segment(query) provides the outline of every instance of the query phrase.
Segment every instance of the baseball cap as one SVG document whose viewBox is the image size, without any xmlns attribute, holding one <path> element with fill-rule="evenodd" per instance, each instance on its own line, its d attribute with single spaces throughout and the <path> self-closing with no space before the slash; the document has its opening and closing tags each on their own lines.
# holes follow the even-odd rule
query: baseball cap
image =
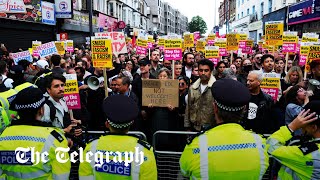
<svg viewBox="0 0 320 180">
<path fill-rule="evenodd" d="M 49 65 L 47 61 L 45 60 L 39 60 L 36 62 L 32 64 L 42 69 L 45 69 L 49 67 Z"/>
</svg>

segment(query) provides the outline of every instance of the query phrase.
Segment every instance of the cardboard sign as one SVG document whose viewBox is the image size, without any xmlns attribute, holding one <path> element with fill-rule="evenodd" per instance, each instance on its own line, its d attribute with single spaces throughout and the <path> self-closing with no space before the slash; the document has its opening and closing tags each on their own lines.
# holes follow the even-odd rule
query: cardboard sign
<svg viewBox="0 0 320 180">
<path fill-rule="evenodd" d="M 36 49 L 39 53 L 39 55 L 41 58 L 52 55 L 53 54 L 58 54 L 58 52 L 54 42 L 48 42 L 50 43 L 46 43 L 41 45 L 36 48 Z"/>
<path fill-rule="evenodd" d="M 63 41 L 55 41 L 55 45 L 57 49 L 59 55 L 64 55 L 65 53 L 65 46 L 64 48 L 65 44 Z"/>
<path fill-rule="evenodd" d="M 31 55 L 39 57 L 40 55 L 38 51 L 35 49 L 43 43 L 40 41 L 32 41 L 32 44 L 33 54 Z"/>
<path fill-rule="evenodd" d="M 73 46 L 73 40 L 67 40 L 66 43 L 66 50 L 69 52 L 74 52 L 74 46 L 73 48 L 74 44 Z"/>
<path fill-rule="evenodd" d="M 17 65 L 20 60 L 28 60 L 29 62 L 33 62 L 33 59 L 31 55 L 29 50 L 26 51 L 14 53 L 11 54 L 15 64 Z"/>
<path fill-rule="evenodd" d="M 279 92 L 280 84 L 280 75 L 275 73 L 264 73 L 263 75 L 263 79 L 261 84 L 261 88 L 265 93 L 270 95 L 274 100 L 277 100 Z"/>
<path fill-rule="evenodd" d="M 295 53 L 296 51 L 298 40 L 297 32 L 284 32 L 283 35 L 282 39 L 283 41 L 282 51 L 283 53 L 287 53 L 288 51 L 288 53 L 292 52 Z"/>
<path fill-rule="evenodd" d="M 193 47 L 194 47 L 194 36 L 191 32 L 190 34 L 185 34 L 184 37 L 184 48 Z"/>
<path fill-rule="evenodd" d="M 320 45 L 311 45 L 309 51 L 307 61 L 305 65 L 306 65 L 305 67 L 305 71 L 308 72 L 310 72 L 310 63 L 313 61 L 320 61 Z"/>
<path fill-rule="evenodd" d="M 265 23 L 265 36 L 267 45 L 271 45 L 273 46 L 278 45 L 282 45 L 282 37 L 284 26 L 283 21 L 270 21 Z"/>
<path fill-rule="evenodd" d="M 108 39 L 108 37 L 112 39 L 112 47 L 113 53 L 116 55 L 124 53 L 122 54 L 124 54 L 128 52 L 127 49 L 124 33 L 122 32 L 104 32 L 102 33 L 95 33 L 95 37 L 100 38 Z"/>
<path fill-rule="evenodd" d="M 64 75 L 66 79 L 65 89 L 64 94 L 64 100 L 65 100 L 68 107 L 68 109 L 81 109 L 81 105 L 79 93 L 77 78 L 76 74 L 64 74 Z"/>
<path fill-rule="evenodd" d="M 113 67 L 112 58 L 112 48 L 111 39 L 98 39 L 96 40 L 91 40 L 91 45 L 92 55 L 93 65 L 94 67 L 111 68 Z"/>
<path fill-rule="evenodd" d="M 207 41 L 198 40 L 196 43 L 196 49 L 199 53 L 199 51 L 203 52 L 205 50 L 206 42 Z"/>
<path fill-rule="evenodd" d="M 227 51 L 236 51 L 238 50 L 239 42 L 239 34 L 237 34 L 231 33 L 233 34 L 228 34 L 226 35 L 227 41 Z"/>
<path fill-rule="evenodd" d="M 167 107 L 169 103 L 170 104 L 174 107 L 178 107 L 179 105 L 179 84 L 178 80 L 163 80 L 153 79 L 149 79 L 147 80 L 142 80 L 142 106 L 147 106 L 151 104 L 155 107 Z"/>
<path fill-rule="evenodd" d="M 167 39 L 166 41 L 165 39 L 164 52 L 164 60 L 181 60 L 182 58 L 182 40 L 180 39 Z"/>
</svg>

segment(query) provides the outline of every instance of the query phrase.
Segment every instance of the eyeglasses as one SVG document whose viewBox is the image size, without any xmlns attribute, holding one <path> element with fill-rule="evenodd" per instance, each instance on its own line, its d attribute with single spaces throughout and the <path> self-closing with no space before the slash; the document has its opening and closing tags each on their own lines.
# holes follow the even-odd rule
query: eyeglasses
<svg viewBox="0 0 320 180">
<path fill-rule="evenodd" d="M 184 86 L 186 84 L 183 82 L 178 84 L 180 85 L 178 86 Z"/>
</svg>

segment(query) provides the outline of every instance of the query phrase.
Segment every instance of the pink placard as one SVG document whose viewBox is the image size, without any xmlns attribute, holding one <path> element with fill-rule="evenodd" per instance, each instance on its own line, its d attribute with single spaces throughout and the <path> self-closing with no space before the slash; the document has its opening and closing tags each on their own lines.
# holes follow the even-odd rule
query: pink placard
<svg viewBox="0 0 320 180">
<path fill-rule="evenodd" d="M 279 88 L 261 88 L 263 91 L 264 92 L 267 94 L 269 94 L 273 99 L 274 100 L 276 101 L 278 97 L 279 92 Z"/>
<path fill-rule="evenodd" d="M 245 49 L 246 47 L 246 41 L 239 41 L 239 46 L 238 47 L 242 49 Z"/>
<path fill-rule="evenodd" d="M 226 48 L 219 48 L 219 56 L 227 56 L 227 52 Z"/>
<path fill-rule="evenodd" d="M 139 46 L 137 46 L 136 50 L 136 54 L 138 55 L 142 55 L 140 54 L 145 55 L 147 54 L 147 49 L 143 47 Z"/>
<path fill-rule="evenodd" d="M 76 93 L 72 94 L 65 94 L 64 96 L 64 100 L 65 100 L 68 107 L 68 109 L 81 109 L 81 105 L 79 93 Z"/>
<path fill-rule="evenodd" d="M 182 58 L 182 49 L 178 48 L 180 49 L 165 49 L 164 52 L 164 60 L 181 60 Z"/>
<path fill-rule="evenodd" d="M 208 59 L 211 60 L 214 64 L 216 66 L 219 60 L 219 58 L 212 58 Z"/>
<path fill-rule="evenodd" d="M 296 53 L 300 54 L 300 43 L 298 43 L 296 49 Z"/>
<path fill-rule="evenodd" d="M 147 45 L 150 50 L 153 46 L 153 43 L 149 42 L 148 41 Z"/>
<path fill-rule="evenodd" d="M 74 47 L 67 47 L 67 51 L 70 52 L 74 52 Z"/>
<path fill-rule="evenodd" d="M 243 50 L 242 48 L 242 52 L 248 54 L 252 54 L 252 47 L 248 46 L 246 46 Z"/>
<path fill-rule="evenodd" d="M 296 52 L 297 44 L 295 43 L 283 43 L 282 50 L 283 53 Z"/>
<path fill-rule="evenodd" d="M 164 46 L 159 46 L 159 48 L 161 51 L 164 50 Z"/>
<path fill-rule="evenodd" d="M 307 56 L 308 55 L 300 55 L 299 62 L 299 66 L 304 66 L 306 64 Z"/>
<path fill-rule="evenodd" d="M 194 42 L 196 45 L 197 40 L 200 39 L 200 32 L 196 31 L 198 32 L 194 32 Z"/>
<path fill-rule="evenodd" d="M 208 40 L 207 44 L 210 46 L 213 46 L 215 41 L 213 40 Z"/>
</svg>

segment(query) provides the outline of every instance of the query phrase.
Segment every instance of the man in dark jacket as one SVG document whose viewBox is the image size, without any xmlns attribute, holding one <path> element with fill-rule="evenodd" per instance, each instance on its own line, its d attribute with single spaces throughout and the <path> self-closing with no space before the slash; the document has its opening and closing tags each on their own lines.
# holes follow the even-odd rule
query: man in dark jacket
<svg viewBox="0 0 320 180">
<path fill-rule="evenodd" d="M 250 102 L 249 105 L 248 113 L 245 119 L 244 120 L 243 124 L 246 129 L 251 130 L 259 134 L 271 134 L 277 130 L 279 129 L 279 122 L 277 122 L 277 119 L 273 117 L 273 108 L 274 102 L 271 96 L 263 92 L 260 87 L 263 77 L 263 73 L 260 71 L 255 70 L 250 72 L 247 78 L 247 86 L 250 92 L 251 96 Z"/>
</svg>

